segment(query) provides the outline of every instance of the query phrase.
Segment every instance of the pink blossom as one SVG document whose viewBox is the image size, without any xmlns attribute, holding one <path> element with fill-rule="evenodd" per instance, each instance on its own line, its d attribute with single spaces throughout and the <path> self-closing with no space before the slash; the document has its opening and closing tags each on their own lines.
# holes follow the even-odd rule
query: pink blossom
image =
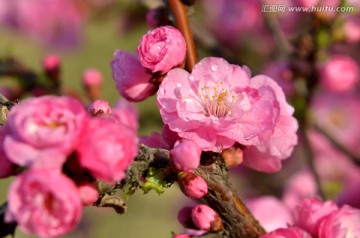
<svg viewBox="0 0 360 238">
<path fill-rule="evenodd" d="M 47 170 L 35 170 L 27 171 L 16 177 L 10 187 L 8 194 L 8 209 L 5 218 L 6 222 L 16 221 L 22 231 L 29 234 L 34 234 L 43 237 L 54 237 L 63 235 L 74 229 L 80 220 L 82 212 L 82 205 L 75 184 L 68 178 L 57 171 Z"/>
<path fill-rule="evenodd" d="M 151 70 L 153 73 L 157 72 L 166 73 L 171 69 L 183 63 L 185 57 L 186 49 L 186 45 L 185 40 L 180 31 L 175 28 L 171 26 L 163 26 L 150 31 L 141 38 L 140 43 L 137 49 L 140 59 L 141 65 L 146 68 Z"/>
<path fill-rule="evenodd" d="M 0 127 L 0 178 L 5 178 L 10 176 L 14 174 L 15 165 L 8 159 L 4 151 L 4 143 L 3 145 L 5 135 L 7 134 L 8 126 L 5 125 Z"/>
<path fill-rule="evenodd" d="M 351 207 L 346 205 L 345 205 L 336 212 L 333 213 L 325 219 L 323 221 L 320 225 L 319 230 L 319 238 L 342 238 L 347 237 L 351 238 L 360 237 L 360 210 Z"/>
<path fill-rule="evenodd" d="M 102 115 L 106 115 L 111 114 L 111 108 L 108 102 L 109 101 L 101 100 L 96 100 L 89 106 L 88 111 L 91 115 L 95 116 Z"/>
<path fill-rule="evenodd" d="M 48 55 L 44 57 L 43 60 L 42 65 L 43 63 L 43 67 L 46 71 L 50 71 L 54 70 L 59 69 L 61 61 L 58 55 Z"/>
<path fill-rule="evenodd" d="M 222 223 L 221 219 L 218 215 L 213 209 L 208 206 L 203 204 L 200 204 L 193 207 L 191 215 L 192 219 L 192 220 L 197 227 L 202 230 L 215 231 L 219 231 L 222 227 Z"/>
<path fill-rule="evenodd" d="M 283 197 L 283 201 L 290 210 L 295 210 L 298 205 L 305 199 L 313 198 L 317 196 L 317 185 L 314 178 L 312 173 L 308 169 L 303 169 L 298 172 L 290 178 L 285 187 Z"/>
<path fill-rule="evenodd" d="M 94 87 L 100 87 L 103 81 L 103 77 L 101 72 L 99 70 L 95 69 L 88 69 L 86 70 L 85 70 L 82 76 L 82 81 L 83 85 L 87 88 Z"/>
<path fill-rule="evenodd" d="M 201 177 L 197 175 L 191 173 L 183 172 L 184 173 L 179 173 L 178 180 L 178 181 L 180 188 L 185 195 L 191 198 L 193 198 L 197 199 L 202 197 L 206 195 L 208 191 L 208 187 L 206 181 Z"/>
<path fill-rule="evenodd" d="M 83 205 L 91 205 L 97 201 L 99 197 L 99 193 L 95 185 L 91 183 L 80 183 L 82 184 L 78 185 L 78 190 L 79 196 L 81 200 Z"/>
<path fill-rule="evenodd" d="M 50 96 L 44 96 L 42 97 L 25 99 L 12 108 L 8 116 L 8 121 L 9 129 L 4 139 L 4 149 L 7 156 L 12 162 L 22 166 L 60 168 L 68 155 L 70 155 L 77 146 L 82 137 L 83 132 L 87 124 L 88 118 L 85 110 L 78 100 L 65 96 L 60 97 Z"/>
<path fill-rule="evenodd" d="M 140 101 L 144 100 L 155 93 L 157 88 L 154 84 L 150 82 L 153 76 L 153 75 L 144 68 L 140 63 L 138 56 L 124 51 L 115 51 L 114 55 L 114 59 L 111 63 L 112 72 L 113 78 L 115 81 L 116 87 L 120 94 L 122 96 L 130 101 Z"/>
<path fill-rule="evenodd" d="M 178 133 L 180 137 L 195 141 L 204 151 L 220 151 L 231 146 L 236 142 L 244 145 L 261 144 L 260 140 L 250 140 L 263 133 L 273 129 L 278 119 L 280 109 L 275 90 L 282 90 L 278 87 L 273 89 L 273 80 L 265 76 L 260 76 L 250 79 L 247 74 L 240 66 L 232 65 L 220 58 L 209 57 L 201 60 L 193 69 L 191 74 L 181 69 L 173 69 L 167 75 L 160 86 L 157 97 L 158 106 L 164 123 L 168 125 L 170 130 Z"/>
<path fill-rule="evenodd" d="M 2 23 L 9 27 L 14 28 L 24 33 L 31 38 L 42 43 L 55 47 L 66 46 L 75 46 L 79 44 L 83 18 L 82 14 L 72 0 L 38 0 L 34 1 L 22 0 L 15 0 L 13 1 L 2 1 L 4 2 L 9 2 L 3 6 L 2 12 L 0 15 L 0 23 Z"/>
<path fill-rule="evenodd" d="M 290 227 L 288 228 L 280 228 L 274 231 L 264 235 L 262 235 L 258 238 L 311 238 L 311 237 L 308 233 L 301 229 L 297 227 Z"/>
<path fill-rule="evenodd" d="M 177 171 L 188 172 L 193 172 L 200 164 L 201 148 L 194 142 L 190 140 L 181 140 L 176 143 L 175 144 L 174 148 L 170 150 L 170 163 L 173 169 Z"/>
<path fill-rule="evenodd" d="M 359 72 L 357 63 L 351 58 L 345 55 L 334 55 L 329 58 L 320 68 L 320 82 L 323 87 L 331 91 L 336 92 L 341 92 L 352 89 L 355 84 L 359 81 Z"/>
<path fill-rule="evenodd" d="M 138 111 L 135 105 L 134 104 L 129 102 L 123 98 L 121 98 L 116 104 L 112 111 L 112 116 L 117 122 L 121 123 L 129 128 L 135 132 L 137 132 L 139 126 L 138 124 L 139 118 Z"/>
<path fill-rule="evenodd" d="M 323 202 L 317 199 L 306 199 L 297 207 L 295 216 L 296 220 L 296 225 L 303 229 L 313 236 L 316 237 L 318 233 L 319 226 L 322 221 L 333 212 L 338 210 L 336 204 L 331 201 Z"/>
<path fill-rule="evenodd" d="M 287 207 L 278 199 L 272 196 L 263 196 L 254 199 L 248 200 L 246 203 L 248 207 L 254 216 L 260 223 L 268 232 L 273 231 L 279 228 L 287 228 L 289 224 L 293 224 L 293 219 L 291 214 Z M 276 214 L 269 212 L 269 208 L 274 211 L 276 211 Z"/>
<path fill-rule="evenodd" d="M 88 169 L 95 178 L 111 183 L 113 183 L 124 178 L 125 176 L 125 171 L 133 161 L 138 151 L 138 140 L 136 134 L 131 130 L 125 126 L 119 123 L 115 123 L 113 120 L 103 117 L 95 117 L 90 120 L 89 127 L 85 136 L 78 148 L 80 165 Z"/>
<path fill-rule="evenodd" d="M 162 134 L 156 132 L 152 132 L 149 136 L 144 136 L 140 137 L 140 143 L 150 147 L 160 148 L 165 149 L 170 149 L 170 147 L 164 140 L 162 136 Z"/>
</svg>

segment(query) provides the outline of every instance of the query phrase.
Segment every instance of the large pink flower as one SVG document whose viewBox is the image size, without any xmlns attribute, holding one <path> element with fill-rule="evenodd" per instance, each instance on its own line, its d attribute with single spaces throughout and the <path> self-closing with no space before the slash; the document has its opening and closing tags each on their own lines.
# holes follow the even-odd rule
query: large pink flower
<svg viewBox="0 0 360 238">
<path fill-rule="evenodd" d="M 88 169 L 95 178 L 112 183 L 122 179 L 125 177 L 125 171 L 129 166 L 137 154 L 138 148 L 138 140 L 136 134 L 130 129 L 124 125 L 115 122 L 111 119 L 102 117 L 95 117 L 90 120 L 89 127 L 86 134 L 79 147 L 79 159 L 82 166 Z"/>
<path fill-rule="evenodd" d="M 180 31 L 175 28 L 171 26 L 163 26 L 150 31 L 142 37 L 139 45 L 137 50 L 140 58 L 141 65 L 146 68 L 151 70 L 153 73 L 157 72 L 166 73 L 171 69 L 179 65 L 184 61 L 186 52 L 186 45 L 185 40 Z"/>
<path fill-rule="evenodd" d="M 5 218 L 6 222 L 16 221 L 22 231 L 31 234 L 35 234 L 41 237 L 53 237 L 62 235 L 74 229 L 80 220 L 82 213 L 82 206 L 80 198 L 75 185 L 71 180 L 59 172 L 55 172 L 51 170 L 30 170 L 17 177 L 11 185 L 8 195 L 8 209 Z"/>
<path fill-rule="evenodd" d="M 68 155 L 75 149 L 78 144 L 88 120 L 87 114 L 81 103 L 70 97 L 65 97 L 46 96 L 37 98 L 31 98 L 24 100 L 15 106 L 10 112 L 8 116 L 8 129 L 4 139 L 4 149 L 7 156 L 12 162 L 22 166 L 30 166 L 43 167 L 60 168 Z"/>
<path fill-rule="evenodd" d="M 267 234 L 262 235 L 258 238 L 311 238 L 311 237 L 308 233 L 301 229 L 297 227 L 290 227 L 288 228 L 280 228 L 274 231 Z"/>
<path fill-rule="evenodd" d="M 265 76 L 250 78 L 245 70 L 239 66 L 230 64 L 222 58 L 207 57 L 200 61 L 194 68 L 191 74 L 181 69 L 173 69 L 167 75 L 160 86 L 157 97 L 158 104 L 163 121 L 172 130 L 178 133 L 180 137 L 192 140 L 198 144 L 205 151 L 220 151 L 231 146 L 236 142 L 245 145 L 261 144 L 265 136 L 254 140 L 254 138 L 273 130 L 278 120 L 280 109 L 276 91 L 281 88 L 273 89 L 273 80 Z"/>
</svg>

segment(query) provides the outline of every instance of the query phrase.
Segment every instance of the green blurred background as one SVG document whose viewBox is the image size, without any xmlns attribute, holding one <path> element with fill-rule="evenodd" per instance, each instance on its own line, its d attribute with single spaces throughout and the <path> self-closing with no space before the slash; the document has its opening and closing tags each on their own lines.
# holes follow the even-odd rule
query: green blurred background
<svg viewBox="0 0 360 238">
<path fill-rule="evenodd" d="M 130 51 L 135 51 L 141 36 L 149 30 L 145 23 L 144 19 L 133 19 L 144 23 L 136 25 L 131 31 L 123 31 L 119 30 L 121 24 L 121 14 L 126 14 L 127 8 L 120 6 L 116 15 L 113 10 L 109 17 L 96 17 L 88 22 L 84 30 L 84 40 L 82 45 L 75 50 L 61 51 L 53 49 L 45 49 L 41 46 L 29 40 L 22 35 L 0 28 L 0 57 L 11 55 L 20 60 L 23 64 L 41 73 L 41 61 L 44 56 L 50 53 L 60 54 L 62 61 L 62 71 L 63 87 L 74 89 L 79 92 L 83 90 L 81 86 L 81 74 L 88 68 L 96 68 L 103 73 L 105 82 L 102 92 L 102 99 L 108 100 L 113 105 L 119 98 L 111 74 L 110 62 L 116 49 L 122 49 Z M 181 228 L 176 219 L 177 211 L 183 204 L 185 198 L 176 185 L 160 196 L 154 192 L 144 195 L 140 190 L 127 201 L 128 211 L 122 215 L 118 215 L 110 208 L 101 208 L 89 207 L 85 208 L 83 219 L 76 230 L 64 237 L 80 238 L 125 237 L 131 238 L 146 237 L 150 238 L 161 237 L 171 237 L 171 231 L 181 232 Z M 137 105 L 140 113 L 140 135 L 146 135 L 153 131 L 161 131 L 161 120 L 155 102 L 155 96 Z M 0 181 L 0 201 L 2 202 L 6 200 L 8 186 L 12 178 Z M 16 237 L 36 237 L 25 235 L 17 228 Z"/>
</svg>

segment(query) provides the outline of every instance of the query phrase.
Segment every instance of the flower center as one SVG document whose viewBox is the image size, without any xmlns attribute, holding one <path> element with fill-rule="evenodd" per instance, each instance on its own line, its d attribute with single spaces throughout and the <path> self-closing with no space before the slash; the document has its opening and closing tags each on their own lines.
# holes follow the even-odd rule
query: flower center
<svg viewBox="0 0 360 238">
<path fill-rule="evenodd" d="M 225 88 L 222 82 L 221 83 L 217 83 L 213 86 L 208 86 L 208 85 L 201 87 L 197 94 L 198 94 L 200 104 L 203 106 L 206 116 L 212 115 L 221 118 L 228 116 L 226 115 L 231 115 L 233 106 L 237 103 L 238 95 L 232 94 L 231 90 L 231 85 L 229 85 L 229 88 Z"/>
</svg>

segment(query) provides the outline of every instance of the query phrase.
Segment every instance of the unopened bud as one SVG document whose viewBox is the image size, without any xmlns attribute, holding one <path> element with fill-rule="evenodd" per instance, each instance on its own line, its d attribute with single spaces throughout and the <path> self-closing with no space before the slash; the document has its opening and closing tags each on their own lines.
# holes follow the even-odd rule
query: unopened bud
<svg viewBox="0 0 360 238">
<path fill-rule="evenodd" d="M 104 100 L 96 100 L 89 106 L 88 111 L 92 116 L 107 115 L 111 114 L 111 108 L 108 102 Z"/>
<path fill-rule="evenodd" d="M 174 233 L 173 238 L 189 238 L 191 237 L 187 234 L 175 234 Z"/>
<path fill-rule="evenodd" d="M 181 140 L 177 142 L 176 142 L 174 147 L 170 152 L 170 163 L 173 169 L 177 171 L 188 172 L 192 172 L 198 167 L 200 163 L 201 149 L 196 143 L 190 140 Z"/>
<path fill-rule="evenodd" d="M 86 205 L 91 205 L 97 201 L 99 197 L 99 194 L 97 189 L 95 185 L 90 183 L 83 183 L 78 186 L 78 190 L 80 198 L 83 204 L 83 205 L 88 206 Z"/>
<path fill-rule="evenodd" d="M 202 197 L 207 194 L 208 190 L 208 188 L 207 184 L 203 178 L 197 175 L 191 173 L 183 172 L 184 173 L 179 173 L 178 180 L 178 181 L 180 188 L 185 195 L 191 198 L 193 198 L 197 199 Z"/>
<path fill-rule="evenodd" d="M 82 80 L 83 85 L 88 97 L 91 101 L 95 101 L 96 100 L 100 97 L 101 87 L 103 79 L 101 72 L 95 69 L 88 69 L 83 73 Z"/>
<path fill-rule="evenodd" d="M 48 72 L 50 71 L 59 70 L 61 61 L 59 57 L 60 56 L 54 55 L 48 55 L 44 57 L 42 63 L 44 69 Z"/>
<path fill-rule="evenodd" d="M 215 232 L 221 230 L 223 227 L 221 219 L 219 216 L 213 209 L 206 205 L 202 204 L 195 206 L 192 210 L 191 216 L 193 222 L 198 228 L 202 230 L 213 231 Z"/>
</svg>

